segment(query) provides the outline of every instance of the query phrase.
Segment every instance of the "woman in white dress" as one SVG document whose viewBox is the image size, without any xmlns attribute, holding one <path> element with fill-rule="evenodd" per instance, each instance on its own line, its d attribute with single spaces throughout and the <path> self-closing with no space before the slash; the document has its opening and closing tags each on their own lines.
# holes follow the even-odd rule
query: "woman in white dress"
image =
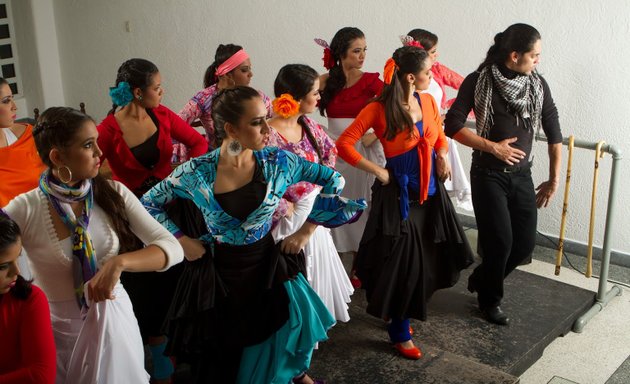
<svg viewBox="0 0 630 384">
<path fill-rule="evenodd" d="M 129 297 L 119 281 L 122 271 L 146 271 L 165 270 L 183 259 L 183 251 L 176 239 L 149 215 L 132 193 L 120 183 L 106 180 L 98 175 L 101 152 L 96 142 L 98 134 L 94 121 L 88 116 L 72 108 L 54 107 L 43 112 L 33 133 L 38 153 L 48 168 L 41 176 L 39 187 L 18 196 L 3 209 L 22 228 L 22 237 L 34 278 L 48 297 L 57 352 L 57 383 L 148 383 L 150 377 L 144 369 L 144 354 L 142 340 Z"/>
<path fill-rule="evenodd" d="M 299 240 L 299 245 L 305 242 L 304 249 L 307 266 L 307 280 L 322 300 L 335 319 L 344 322 L 349 321 L 348 306 L 353 288 L 339 257 L 329 229 L 306 221 L 321 187 L 305 182 L 301 182 L 288 188 L 274 217 L 273 235 L 276 243 L 291 235 Z M 267 145 L 277 147 L 293 153 L 307 160 L 334 168 L 337 152 L 334 143 L 318 123 L 306 116 L 316 110 L 319 97 L 319 81 L 317 72 L 309 66 L 297 64 L 289 64 L 280 69 L 274 84 L 275 98 L 272 104 L 276 115 L 269 120 L 270 132 Z M 290 251 L 298 252 L 299 248 Z"/>
<path fill-rule="evenodd" d="M 448 99 L 446 93 L 446 85 L 458 91 L 464 79 L 463 77 L 451 69 L 437 61 L 439 55 L 438 50 L 438 39 L 437 35 L 422 29 L 414 29 L 408 33 L 407 38 L 403 37 L 403 44 L 408 44 L 411 42 L 416 42 L 412 45 L 425 49 L 433 63 L 431 68 L 432 76 L 431 82 L 428 89 L 421 92 L 431 94 L 440 108 L 440 113 L 443 117 L 448 109 L 455 99 Z M 456 142 L 447 137 L 449 149 L 448 155 L 448 159 L 452 169 L 452 175 L 450 179 L 445 180 L 444 185 L 450 196 L 455 198 L 456 206 L 469 211 L 473 211 L 472 202 L 471 187 L 467 176 L 467 172 L 463 167 Z"/>
<path fill-rule="evenodd" d="M 362 31 L 353 27 L 344 27 L 337 32 L 329 45 L 319 38 L 315 41 L 324 48 L 324 65 L 329 72 L 320 76 L 321 99 L 318 107 L 322 115 L 328 118 L 328 134 L 333 140 L 337 140 L 347 127 L 367 104 L 381 92 L 383 85 L 378 73 L 370 73 L 362 71 L 367 49 L 366 40 Z M 375 178 L 349 165 L 344 160 L 338 159 L 335 169 L 342 174 L 346 181 L 344 196 L 351 199 L 363 198 L 370 202 L 371 198 L 371 189 Z M 332 230 L 332 234 L 338 253 L 350 252 L 355 256 L 365 227 L 368 214 L 366 213 L 357 222 Z M 354 147 L 364 157 L 381 166 L 386 163 L 382 145 L 370 129 Z M 356 262 L 353 257 L 353 269 L 351 276 L 353 287 L 360 288 L 360 282 L 354 272 Z"/>
</svg>

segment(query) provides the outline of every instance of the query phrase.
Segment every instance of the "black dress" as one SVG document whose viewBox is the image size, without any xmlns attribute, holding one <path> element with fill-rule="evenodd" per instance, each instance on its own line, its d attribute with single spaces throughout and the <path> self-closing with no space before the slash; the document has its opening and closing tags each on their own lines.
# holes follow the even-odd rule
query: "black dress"
<svg viewBox="0 0 630 384">
<path fill-rule="evenodd" d="M 184 261 L 184 270 L 177 286 L 164 329 L 169 338 L 165 353 L 192 365 L 193 383 L 230 383 L 236 380 L 243 348 L 261 343 L 285 324 L 288 318 L 289 300 L 283 282 L 300 272 L 305 273 L 305 262 L 303 254 L 291 256 L 281 254 L 270 233 L 259 241 L 244 245 L 236 245 L 215 243 L 206 245 L 206 254 L 200 259 L 192 262 Z M 235 191 L 214 195 L 223 210 L 231 216 L 243 220 L 263 202 L 266 192 L 266 186 L 262 172 L 257 165 L 253 180 Z M 189 230 L 184 223 L 176 223 L 185 234 Z"/>
</svg>

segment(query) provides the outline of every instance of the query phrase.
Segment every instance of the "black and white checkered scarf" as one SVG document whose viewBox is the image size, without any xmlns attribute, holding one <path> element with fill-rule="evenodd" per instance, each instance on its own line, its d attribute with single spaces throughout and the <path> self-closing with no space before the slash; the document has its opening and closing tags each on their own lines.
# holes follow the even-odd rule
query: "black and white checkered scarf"
<svg viewBox="0 0 630 384">
<path fill-rule="evenodd" d="M 477 134 L 482 137 L 487 138 L 493 123 L 492 95 L 495 87 L 501 96 L 508 103 L 508 111 L 514 114 L 517 119 L 522 118 L 526 129 L 531 132 L 538 132 L 541 127 L 541 114 L 544 95 L 541 78 L 535 71 L 528 75 L 519 75 L 512 79 L 503 76 L 496 65 L 489 65 L 482 70 L 477 82 L 474 95 L 475 104 L 474 109 L 475 113 Z"/>
</svg>

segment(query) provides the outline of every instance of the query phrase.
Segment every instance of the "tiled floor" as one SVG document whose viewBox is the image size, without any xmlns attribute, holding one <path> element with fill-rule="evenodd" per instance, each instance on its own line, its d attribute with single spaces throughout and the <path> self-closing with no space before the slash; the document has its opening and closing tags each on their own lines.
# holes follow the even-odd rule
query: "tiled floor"
<svg viewBox="0 0 630 384">
<path fill-rule="evenodd" d="M 582 333 L 570 333 L 563 338 L 559 338 L 547 347 L 542 357 L 521 376 L 521 384 L 532 384 L 545 383 L 555 375 L 582 384 L 604 384 L 630 354 L 630 291 L 625 287 L 622 296 L 615 298 L 587 324 Z M 565 269 L 558 278 L 553 275 L 554 266 L 549 263 L 535 260 L 532 264 L 521 269 L 588 289 L 596 291 L 598 282 L 594 279 L 588 279 L 574 271 Z M 630 377 L 627 377 L 625 383 L 630 383 Z"/>
</svg>

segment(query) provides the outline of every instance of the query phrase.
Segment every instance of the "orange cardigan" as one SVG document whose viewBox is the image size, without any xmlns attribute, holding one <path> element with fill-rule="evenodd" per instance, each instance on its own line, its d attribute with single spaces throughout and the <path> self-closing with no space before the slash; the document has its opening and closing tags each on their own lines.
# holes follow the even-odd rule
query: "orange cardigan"
<svg viewBox="0 0 630 384">
<path fill-rule="evenodd" d="M 431 169 L 431 158 L 433 150 L 448 149 L 447 141 L 442 128 L 442 123 L 439 112 L 439 108 L 432 96 L 428 94 L 419 94 L 422 112 L 423 130 L 424 136 L 420 137 L 416 129 L 410 136 L 407 130 L 400 133 L 391 141 L 385 139 L 386 122 L 384 106 L 379 102 L 372 102 L 366 106 L 338 139 L 336 143 L 339 157 L 354 166 L 361 160 L 362 156 L 353 146 L 369 128 L 373 128 L 376 135 L 383 146 L 385 157 L 390 158 L 405 153 L 417 146 L 421 173 L 420 178 L 421 182 L 420 203 L 428 198 L 428 191 Z"/>
<path fill-rule="evenodd" d="M 11 199 L 20 194 L 31 190 L 38 186 L 40 174 L 47 168 L 42 162 L 36 149 L 32 132 L 33 126 L 27 125 L 24 133 L 20 136 L 16 142 L 9 146 L 0 148 L 0 207 L 6 206 Z"/>
</svg>

